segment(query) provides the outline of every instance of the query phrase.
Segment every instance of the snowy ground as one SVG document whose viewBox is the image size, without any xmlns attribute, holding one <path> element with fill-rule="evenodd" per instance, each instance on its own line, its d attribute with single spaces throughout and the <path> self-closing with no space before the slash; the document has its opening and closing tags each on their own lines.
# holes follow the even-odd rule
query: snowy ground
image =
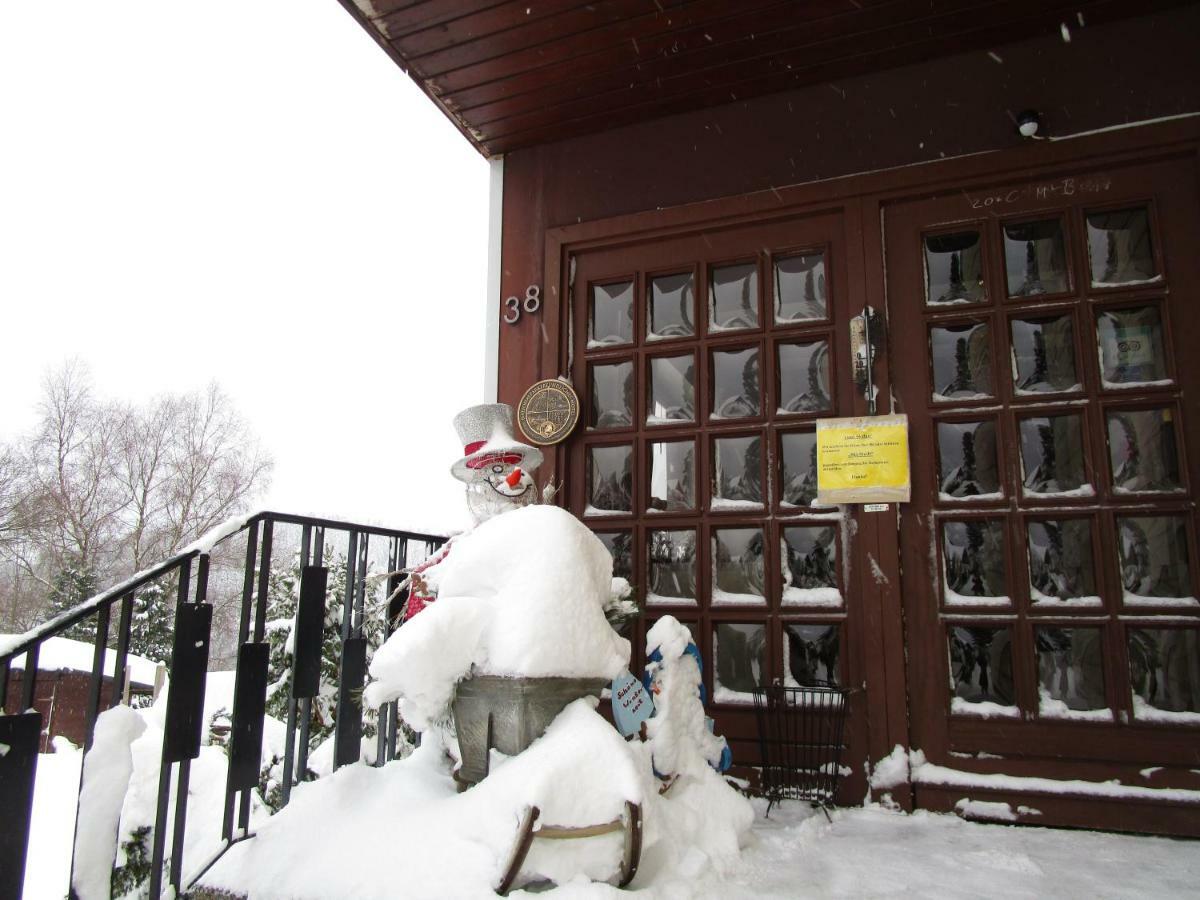
<svg viewBox="0 0 1200 900">
<path fill-rule="evenodd" d="M 1194 897 L 1200 889 L 1200 846 L 1196 842 L 1076 831 L 970 823 L 953 816 L 922 813 L 903 815 L 877 807 L 834 811 L 832 824 L 800 804 L 788 803 L 764 818 L 764 805 L 756 802 L 757 820 L 739 863 L 724 875 L 688 872 L 685 865 L 658 871 L 648 857 L 630 892 L 650 898 L 858 898 L 909 895 L 929 898 L 1120 897 Z M 41 756 L 29 869 L 25 893 L 26 900 L 60 900 L 65 894 L 79 756 L 76 751 Z M 468 870 L 444 866 L 439 897 L 491 896 L 463 876 Z M 413 862 L 406 847 L 397 845 L 390 864 L 372 855 L 359 860 L 355 868 L 390 868 L 399 886 Z M 549 892 L 549 896 L 568 898 L 621 897 L 624 893 L 600 884 L 572 883 Z M 313 863 L 327 869 L 330 861 L 321 856 Z M 294 856 L 291 864 L 302 867 L 306 859 Z"/>
</svg>

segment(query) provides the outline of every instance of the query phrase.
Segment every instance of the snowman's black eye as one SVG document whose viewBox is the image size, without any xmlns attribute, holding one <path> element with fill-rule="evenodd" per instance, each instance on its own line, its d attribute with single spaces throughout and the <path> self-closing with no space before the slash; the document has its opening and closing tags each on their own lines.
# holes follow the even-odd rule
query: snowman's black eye
<svg viewBox="0 0 1200 900">
<path fill-rule="evenodd" d="M 503 467 L 499 465 L 494 465 L 491 470 L 496 474 L 501 474 L 503 470 Z"/>
</svg>

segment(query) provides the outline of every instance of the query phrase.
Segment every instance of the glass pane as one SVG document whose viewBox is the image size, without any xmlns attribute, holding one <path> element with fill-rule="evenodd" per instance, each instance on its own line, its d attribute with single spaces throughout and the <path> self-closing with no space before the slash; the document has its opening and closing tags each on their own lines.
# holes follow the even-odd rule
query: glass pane
<svg viewBox="0 0 1200 900">
<path fill-rule="evenodd" d="M 713 582 L 712 605 L 748 604 L 765 605 L 764 575 L 764 543 L 761 528 L 723 528 L 712 532 Z"/>
<path fill-rule="evenodd" d="M 650 291 L 648 339 L 656 339 L 693 335 L 695 331 L 694 324 L 694 274 L 690 272 L 681 274 L 656 277 L 650 280 Z"/>
<path fill-rule="evenodd" d="M 1185 518 L 1180 516 L 1118 517 L 1118 545 L 1125 604 L 1174 605 L 1171 601 L 1182 601 L 1182 605 L 1194 605 L 1190 568 L 1189 541 Z"/>
<path fill-rule="evenodd" d="M 934 379 L 933 399 L 937 400 L 978 398 L 992 395 L 990 330 L 986 321 L 943 327 L 931 327 L 930 332 Z"/>
<path fill-rule="evenodd" d="M 712 386 L 713 396 L 712 419 L 727 419 L 760 415 L 761 410 L 759 372 L 759 347 L 752 347 L 743 350 L 727 351 L 713 351 L 712 356 Z"/>
<path fill-rule="evenodd" d="M 1024 470 L 1024 485 L 1027 493 L 1049 494 L 1076 493 L 1082 495 L 1092 495 L 1092 489 L 1087 483 L 1081 422 L 1081 417 L 1075 413 L 1042 417 L 1033 417 L 1020 420 L 1021 452 Z"/>
<path fill-rule="evenodd" d="M 945 577 L 945 596 L 947 605 L 961 604 L 976 605 L 1008 605 L 1004 529 L 1003 520 L 973 519 L 964 521 L 945 521 L 942 527 Z"/>
<path fill-rule="evenodd" d="M 695 445 L 693 441 L 656 442 L 650 445 L 651 471 L 649 509 L 661 511 L 672 510 L 687 510 L 695 508 Z"/>
<path fill-rule="evenodd" d="M 634 382 L 632 362 L 590 366 L 591 384 L 591 404 L 588 424 L 594 428 L 626 427 L 632 424 Z"/>
<path fill-rule="evenodd" d="M 613 558 L 613 577 L 624 578 L 632 584 L 634 580 L 633 575 L 633 534 L 627 530 L 618 532 L 597 532 L 596 535 L 609 551 Z"/>
<path fill-rule="evenodd" d="M 824 253 L 814 253 L 776 259 L 774 263 L 775 285 L 775 321 L 779 324 L 825 319 L 828 315 Z"/>
<path fill-rule="evenodd" d="M 952 706 L 960 711 L 962 703 L 991 703 L 1003 706 L 1015 706 L 1011 637 L 1011 630 L 1007 628 L 988 628 L 969 626 L 950 628 L 949 635 Z"/>
<path fill-rule="evenodd" d="M 714 700 L 718 702 L 753 702 L 752 692 L 755 687 L 765 684 L 768 674 L 765 625 L 759 624 L 745 624 L 721 623 L 716 626 L 714 636 L 715 673 Z"/>
<path fill-rule="evenodd" d="M 781 548 L 784 560 L 782 603 L 789 604 L 840 605 L 842 600 L 838 586 L 836 529 L 832 526 L 797 526 L 783 529 Z"/>
<path fill-rule="evenodd" d="M 840 630 L 837 624 L 807 624 L 789 623 L 784 625 L 785 651 L 784 685 L 792 687 L 827 684 L 840 684 Z"/>
<path fill-rule="evenodd" d="M 589 497 L 586 514 L 594 515 L 632 512 L 632 447 L 628 445 L 606 447 L 593 447 L 589 449 L 588 462 Z"/>
<path fill-rule="evenodd" d="M 696 569 L 696 533 L 692 530 L 675 531 L 649 531 L 647 542 L 648 570 L 648 584 L 647 603 L 695 605 L 697 592 Z"/>
<path fill-rule="evenodd" d="M 942 498 L 959 497 L 1000 496 L 1001 491 L 998 466 L 996 427 L 993 421 L 978 422 L 938 422 L 940 493 Z"/>
<path fill-rule="evenodd" d="M 1091 214 L 1087 216 L 1088 238 L 1092 286 L 1097 287 L 1108 287 L 1154 281 L 1158 276 L 1147 212 L 1144 207 L 1124 210 Z"/>
<path fill-rule="evenodd" d="M 1135 717 L 1142 719 L 1159 719 L 1171 720 L 1178 717 L 1164 716 L 1160 713 L 1200 713 L 1200 629 L 1190 628 L 1170 629 L 1129 629 L 1128 646 Z"/>
<path fill-rule="evenodd" d="M 1100 628 L 1067 628 L 1046 626 L 1034 628 L 1039 680 L 1040 714 L 1045 717 L 1070 717 L 1072 712 L 1102 710 L 1106 713 L 1102 718 L 1110 718 L 1105 697 L 1102 659 L 1104 653 Z"/>
<path fill-rule="evenodd" d="M 795 432 L 780 434 L 781 455 L 780 488 L 782 506 L 809 507 L 816 500 L 817 492 L 816 432 Z"/>
<path fill-rule="evenodd" d="M 985 293 L 980 236 L 975 230 L 953 234 L 926 236 L 924 240 L 927 293 L 927 303 L 934 304 L 975 303 L 985 299 Z"/>
<path fill-rule="evenodd" d="M 1003 226 L 1008 296 L 1015 297 L 1064 292 L 1069 289 L 1065 243 L 1061 222 L 1057 218 L 1009 225 Z"/>
<path fill-rule="evenodd" d="M 1118 387 L 1122 385 L 1155 382 L 1168 379 L 1164 356 L 1161 321 L 1156 307 L 1148 306 L 1122 310 L 1103 312 L 1099 315 L 1097 324 L 1101 361 L 1102 377 L 1105 388 Z"/>
<path fill-rule="evenodd" d="M 712 491 L 711 508 L 715 510 L 761 507 L 763 500 L 761 472 L 761 439 L 758 435 L 745 437 L 714 438 L 712 444 Z"/>
<path fill-rule="evenodd" d="M 649 401 L 647 415 L 647 424 L 664 424 L 681 421 L 695 421 L 694 398 L 695 376 L 695 359 L 693 353 L 683 356 L 650 358 Z"/>
<path fill-rule="evenodd" d="M 1034 606 L 1055 606 L 1063 604 L 1077 606 L 1102 606 L 1095 583 L 1091 521 L 1087 519 L 1062 519 L 1058 520 L 1030 521 L 1027 528 L 1031 595 Z"/>
<path fill-rule="evenodd" d="M 1118 492 L 1171 491 L 1182 489 L 1171 409 L 1109 411 L 1107 416 L 1109 449 L 1114 489 Z"/>
<path fill-rule="evenodd" d="M 592 285 L 591 310 L 589 322 L 588 348 L 620 344 L 633 343 L 633 311 L 634 285 L 631 280 L 604 285 Z"/>
<path fill-rule="evenodd" d="M 828 343 L 824 340 L 807 343 L 778 344 L 779 413 L 798 412 L 803 413 L 829 410 L 832 406 L 830 384 L 830 364 Z"/>
<path fill-rule="evenodd" d="M 709 298 L 710 331 L 734 330 L 757 327 L 759 323 L 758 308 L 758 268 L 755 262 L 714 268 L 710 272 Z"/>
<path fill-rule="evenodd" d="M 1080 385 L 1076 370 L 1073 331 L 1073 319 L 1069 314 L 1052 318 L 1016 319 L 1011 322 L 1014 383 L 1017 394 L 1079 390 Z"/>
</svg>

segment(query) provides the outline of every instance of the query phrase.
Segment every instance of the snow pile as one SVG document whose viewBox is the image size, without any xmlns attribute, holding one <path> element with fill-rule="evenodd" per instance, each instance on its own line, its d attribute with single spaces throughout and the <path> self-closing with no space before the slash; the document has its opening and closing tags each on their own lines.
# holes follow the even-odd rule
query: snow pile
<svg viewBox="0 0 1200 900">
<path fill-rule="evenodd" d="M 116 896 L 138 887 L 147 874 L 156 810 L 168 685 L 151 707 L 140 709 L 118 706 L 99 715 L 93 746 L 87 757 L 79 800 L 75 888 L 81 899 L 109 896 L 110 870 L 116 862 Z M 184 873 L 191 875 L 220 848 L 228 759 L 224 748 L 211 742 L 211 734 L 207 731 L 198 757 L 192 761 L 184 849 Z M 232 709 L 234 672 L 217 672 L 207 676 L 203 721 L 209 724 L 220 712 Z M 283 754 L 286 725 L 269 716 L 264 721 L 263 759 Z M 267 811 L 254 792 L 251 816 L 252 825 L 267 817 Z M 168 818 L 166 842 L 169 857 L 172 844 L 173 815 Z M 176 780 L 171 778 L 171 810 L 175 804 Z"/>
<path fill-rule="evenodd" d="M 872 790 L 885 790 L 908 784 L 910 776 L 909 756 L 902 745 L 896 744 L 890 754 L 877 762 L 870 774 L 869 784 Z"/>
<path fill-rule="evenodd" d="M 421 730 L 443 717 L 456 683 L 472 672 L 505 676 L 615 677 L 629 661 L 629 643 L 614 632 L 603 614 L 612 592 L 612 557 L 601 541 L 570 513 L 551 505 L 525 507 L 493 518 L 458 539 L 444 561 L 424 572 L 427 583 L 438 592 L 438 600 L 397 631 L 375 654 L 370 670 L 375 680 L 366 690 L 366 701 L 373 706 L 401 697 L 404 718 Z"/>
<path fill-rule="evenodd" d="M 204 886 L 231 890 L 251 898 L 303 898 L 423 896 L 488 897 L 501 878 L 518 833 L 518 821 L 530 805 L 539 808 L 538 824 L 574 827 L 605 824 L 623 819 L 626 800 L 644 806 L 643 858 L 633 887 L 652 884 L 657 877 L 696 877 L 730 871 L 738 862 L 741 841 L 754 820 L 753 808 L 705 763 L 677 780 L 663 797 L 658 792 L 661 783 L 650 774 L 648 745 L 625 742 L 595 710 L 595 699 L 585 698 L 569 704 L 541 737 L 519 756 L 496 760 L 486 780 L 458 795 L 450 774 L 451 763 L 438 742 L 427 738 L 411 756 L 378 769 L 360 765 L 344 767 L 328 778 L 296 786 L 289 806 L 259 826 L 257 839 L 235 846 L 203 879 Z M 574 840 L 534 839 L 517 884 L 548 880 L 594 896 L 607 896 L 604 884 L 585 889 L 583 881 L 614 879 L 623 856 L 621 831 Z M 365 865 L 331 865 L 329 860 L 363 860 Z M 401 855 L 402 871 L 381 863 Z"/>
<path fill-rule="evenodd" d="M 646 636 L 648 656 L 657 653 L 660 659 L 650 662 L 646 667 L 655 706 L 655 715 L 646 722 L 647 743 L 652 754 L 655 769 L 662 775 L 684 774 L 699 777 L 712 767 L 718 765 L 727 746 L 725 739 L 708 730 L 703 707 L 699 699 L 702 675 L 694 657 L 686 650 L 692 639 L 689 630 L 668 614 L 657 621 Z"/>
<path fill-rule="evenodd" d="M 133 771 L 131 746 L 146 729 L 146 723 L 136 710 L 125 706 L 117 706 L 100 714 L 96 721 L 93 743 L 84 763 L 82 786 L 79 796 L 75 857 L 74 890 L 80 900 L 109 897 L 109 881 L 112 864 L 117 852 L 121 811 Z"/>
<path fill-rule="evenodd" d="M 394 897 L 400 885 L 407 896 L 488 896 L 501 877 L 518 832 L 518 821 L 528 806 L 539 808 L 538 824 L 574 827 L 610 823 L 623 817 L 626 801 L 641 804 L 646 786 L 639 756 L 594 709 L 594 698 L 572 702 L 523 754 L 495 763 L 487 778 L 467 792 L 457 795 L 441 745 L 428 739 L 410 756 L 378 769 L 360 765 L 344 767 L 326 779 L 296 786 L 290 805 L 259 827 L 257 839 L 234 848 L 203 880 L 206 886 L 227 888 L 251 897 L 325 898 L 339 896 Z M 522 869 L 521 881 L 548 879 L 562 883 L 578 876 L 603 880 L 615 875 L 623 851 L 621 832 L 578 840 L 535 840 Z M 403 872 L 381 863 L 399 854 L 403 857 Z M 331 859 L 368 861 L 366 865 L 327 865 Z"/>
<path fill-rule="evenodd" d="M 72 849 L 76 804 L 82 754 L 69 740 L 60 736 L 52 740 L 54 752 L 38 755 L 27 861 L 22 896 L 28 900 L 60 900 L 67 895 Z"/>
</svg>

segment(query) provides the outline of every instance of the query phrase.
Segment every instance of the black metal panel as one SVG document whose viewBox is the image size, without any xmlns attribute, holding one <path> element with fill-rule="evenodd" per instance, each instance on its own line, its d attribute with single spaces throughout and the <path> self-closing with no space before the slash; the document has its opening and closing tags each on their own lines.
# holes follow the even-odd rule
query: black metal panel
<svg viewBox="0 0 1200 900">
<path fill-rule="evenodd" d="M 318 566 L 305 566 L 301 573 L 300 594 L 294 636 L 292 694 L 296 698 L 316 696 L 319 691 L 323 630 L 326 608 L 325 604 L 328 579 L 328 568 Z"/>
<path fill-rule="evenodd" d="M 336 721 L 335 767 L 359 761 L 362 730 L 361 698 L 365 680 L 367 640 L 361 636 L 346 640 L 343 649 Z"/>
<path fill-rule="evenodd" d="M 174 640 L 170 671 L 170 684 L 167 703 L 163 758 L 165 762 L 177 762 L 198 757 L 203 727 L 203 702 L 209 650 L 212 608 L 209 604 L 181 604 L 177 607 Z"/>
<path fill-rule="evenodd" d="M 0 743 L 9 747 L 0 766 L 0 815 L 3 823 L 0 827 L 0 898 L 21 897 L 25 868 L 38 752 L 42 726 L 42 716 L 36 712 L 18 715 L 0 716 Z"/>
<path fill-rule="evenodd" d="M 230 742 L 229 789 L 238 790 L 256 787 L 259 779 L 268 675 L 269 643 L 244 643 L 239 652 Z"/>
</svg>

